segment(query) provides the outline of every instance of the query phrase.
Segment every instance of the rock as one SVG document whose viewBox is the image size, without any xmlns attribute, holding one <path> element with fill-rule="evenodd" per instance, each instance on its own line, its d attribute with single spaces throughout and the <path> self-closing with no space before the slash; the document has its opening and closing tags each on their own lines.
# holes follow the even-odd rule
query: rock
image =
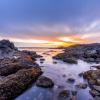
<svg viewBox="0 0 100 100">
<path fill-rule="evenodd" d="M 100 65 L 96 66 L 97 65 L 93 66 L 90 66 L 98 69 L 100 69 Z"/>
<path fill-rule="evenodd" d="M 92 88 L 97 91 L 100 92 L 100 86 L 98 86 L 94 85 Z"/>
<path fill-rule="evenodd" d="M 55 61 L 53 61 L 53 64 L 57 64 L 57 62 Z"/>
<path fill-rule="evenodd" d="M 88 81 L 89 85 L 95 85 L 96 84 L 96 80 L 92 79 L 89 79 Z"/>
<path fill-rule="evenodd" d="M 64 74 L 61 76 L 66 77 L 66 75 Z"/>
<path fill-rule="evenodd" d="M 76 82 L 75 81 L 75 79 L 71 78 L 69 78 L 68 77 L 67 82 L 72 83 Z"/>
<path fill-rule="evenodd" d="M 0 50 L 5 50 L 3 52 L 7 51 L 8 49 L 11 50 L 17 50 L 17 49 L 14 45 L 13 43 L 8 40 L 1 40 L 0 43 Z"/>
<path fill-rule="evenodd" d="M 78 59 L 85 60 L 83 61 L 90 62 L 96 62 L 96 63 L 100 62 L 100 43 L 96 43 L 92 44 L 87 44 L 75 45 L 67 47 L 64 48 L 64 52 L 56 55 L 57 56 L 52 57 L 55 59 L 59 59 L 66 62 L 68 61 L 69 63 L 69 59 L 67 58 L 74 59 L 76 61 Z"/>
<path fill-rule="evenodd" d="M 7 76 L 11 74 L 15 73 L 19 70 L 23 69 L 27 69 L 32 67 L 34 66 L 29 66 L 25 64 L 25 65 L 18 62 L 14 63 L 11 63 L 3 65 L 4 66 L 0 68 L 0 75 L 3 76 Z"/>
<path fill-rule="evenodd" d="M 41 69 L 37 67 L 29 69 L 25 69 L 21 70 L 14 74 L 8 76 L 4 78 L 2 82 L 0 82 L 0 100 L 14 100 L 14 98 L 18 96 L 20 94 L 29 86 L 30 86 L 30 84 L 34 83 L 36 80 L 42 73 Z"/>
<path fill-rule="evenodd" d="M 86 89 L 87 88 L 87 84 L 83 83 L 78 83 L 80 84 L 76 85 L 77 88 Z"/>
<path fill-rule="evenodd" d="M 41 61 L 40 61 L 41 64 L 45 62 Z"/>
<path fill-rule="evenodd" d="M 32 57 L 33 60 L 36 60 L 33 58 L 41 58 L 42 56 L 36 54 L 36 52 L 32 51 L 23 50 L 22 52 L 25 54 L 26 54 Z"/>
<path fill-rule="evenodd" d="M 45 59 L 43 58 L 41 58 L 40 61 L 45 61 Z"/>
<path fill-rule="evenodd" d="M 59 93 L 58 97 L 64 98 L 67 97 L 67 99 L 70 95 L 70 91 L 68 90 L 63 90 Z"/>
<path fill-rule="evenodd" d="M 100 86 L 100 79 L 97 79 L 96 82 L 97 85 Z"/>
<path fill-rule="evenodd" d="M 71 64 L 77 64 L 77 61 L 75 59 L 71 58 L 67 58 L 63 59 L 63 61 Z"/>
<path fill-rule="evenodd" d="M 93 97 L 100 96 L 100 92 L 99 92 L 95 90 L 90 90 L 89 92 Z"/>
<path fill-rule="evenodd" d="M 83 76 L 83 72 L 81 73 L 79 73 L 78 76 L 82 77 Z"/>
<path fill-rule="evenodd" d="M 92 74 L 91 74 L 93 70 L 90 70 L 83 73 L 83 78 L 86 79 L 91 79 L 92 75 L 91 77 Z"/>
<path fill-rule="evenodd" d="M 75 96 L 77 95 L 77 91 L 71 91 L 72 95 Z"/>
<path fill-rule="evenodd" d="M 89 91 L 92 96 L 93 96 L 95 100 L 99 100 L 100 96 L 100 70 L 98 69 L 96 70 L 90 70 L 84 73 L 84 78 L 87 79 L 88 82 L 91 90 Z"/>
<path fill-rule="evenodd" d="M 45 88 L 52 88 L 54 86 L 54 82 L 49 78 L 44 76 L 42 76 L 37 80 L 36 84 L 37 86 Z"/>
</svg>

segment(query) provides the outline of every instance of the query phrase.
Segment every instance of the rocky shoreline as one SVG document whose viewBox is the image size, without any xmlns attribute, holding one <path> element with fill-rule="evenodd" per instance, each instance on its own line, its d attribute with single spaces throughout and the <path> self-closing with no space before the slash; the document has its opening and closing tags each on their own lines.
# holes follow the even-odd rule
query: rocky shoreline
<svg viewBox="0 0 100 100">
<path fill-rule="evenodd" d="M 38 55 L 37 56 L 36 52 L 30 51 L 20 51 L 15 47 L 13 43 L 8 40 L 1 40 L 0 43 L 0 100 L 13 100 L 23 92 L 25 92 L 23 91 L 29 87 L 29 86 L 35 82 L 42 73 L 42 71 L 38 64 L 36 62 L 36 58 L 38 57 L 42 57 Z"/>
<path fill-rule="evenodd" d="M 3 40 L 1 41 L 0 42 L 0 100 L 13 100 L 21 94 L 29 87 L 30 87 L 34 82 L 36 86 L 44 88 L 53 88 L 55 85 L 53 81 L 49 78 L 45 76 L 42 76 L 42 72 L 43 73 L 40 66 L 36 63 L 36 58 L 39 58 L 40 58 L 40 62 L 41 63 L 45 62 L 45 58 L 41 58 L 43 56 L 37 55 L 37 53 L 33 51 L 27 51 L 25 50 L 21 51 L 16 48 L 13 43 L 8 40 Z M 92 62 L 99 63 L 100 61 L 100 44 L 90 44 L 86 45 L 78 45 L 65 48 L 63 53 L 58 54 L 52 58 L 57 59 L 58 59 L 71 64 L 77 64 L 77 60 L 79 59 L 83 60 L 87 62 Z M 85 72 L 80 73 L 79 76 L 80 77 L 85 78 L 83 79 L 87 81 L 86 83 L 80 83 L 75 85 L 76 88 L 79 89 L 85 89 L 88 87 L 90 87 L 89 93 L 92 95 L 95 100 L 99 100 L 100 98 L 100 66 L 94 65 L 95 66 L 90 66 L 90 68 L 95 68 L 95 70 L 93 69 L 90 70 Z M 63 90 L 58 93 L 58 98 L 68 98 L 74 100 L 76 100 L 77 95 L 77 91 L 71 90 L 73 91 L 69 90 L 65 89 L 67 90 Z M 68 77 L 67 81 L 66 82 L 70 84 L 74 84 L 76 80 L 74 78 Z M 57 64 L 57 62 L 52 62 L 55 64 Z M 63 77 L 66 77 L 66 75 L 63 75 Z"/>
<path fill-rule="evenodd" d="M 77 60 L 79 59 L 83 60 L 87 62 L 94 62 L 99 63 L 100 61 L 100 44 L 99 43 L 96 43 L 92 44 L 85 44 L 81 45 L 83 44 L 79 45 L 76 45 L 64 48 L 64 52 L 57 55 L 52 58 L 57 59 L 59 59 L 65 62 L 73 64 L 77 64 Z"/>
<path fill-rule="evenodd" d="M 55 59 L 61 60 L 67 63 L 73 64 L 77 64 L 77 60 L 79 59 L 89 63 L 100 63 L 100 44 L 86 44 L 84 45 L 77 45 L 64 48 L 64 52 L 56 55 L 57 56 L 52 57 Z M 84 78 L 87 82 L 89 87 L 90 87 L 91 90 L 89 90 L 89 93 L 93 96 L 94 100 L 100 100 L 100 65 L 95 65 L 97 66 L 90 66 L 90 68 L 95 68 L 95 69 L 80 73 L 79 76 Z M 80 87 L 84 89 L 85 88 L 87 87 L 87 84 L 81 84 L 77 85 L 77 87 L 81 88 Z"/>
<path fill-rule="evenodd" d="M 84 72 L 83 77 L 85 79 L 86 79 L 91 90 L 89 91 L 91 95 L 96 99 L 94 100 L 100 100 L 100 69 L 96 69 L 97 70 L 91 70 Z M 94 67 L 96 68 L 96 66 Z"/>
</svg>

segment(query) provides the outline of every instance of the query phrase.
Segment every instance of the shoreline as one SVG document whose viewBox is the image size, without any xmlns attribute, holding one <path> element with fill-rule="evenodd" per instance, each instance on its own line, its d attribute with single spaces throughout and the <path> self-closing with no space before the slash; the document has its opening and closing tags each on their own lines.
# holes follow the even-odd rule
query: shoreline
<svg viewBox="0 0 100 100">
<path fill-rule="evenodd" d="M 49 51 L 46 51 L 42 54 L 45 55 L 43 59 L 42 56 L 38 55 L 35 51 L 20 50 L 14 48 L 17 48 L 14 45 L 13 46 L 11 46 L 12 45 L 12 43 L 10 43 L 10 41 L 7 40 L 4 40 L 3 45 L 1 45 L 2 46 L 2 48 L 0 48 L 1 51 L 4 53 L 2 54 L 2 59 L 0 60 L 0 87 L 2 87 L 2 88 L 0 88 L 0 98 L 1 100 L 9 100 L 9 99 L 12 100 L 21 95 L 22 93 L 25 92 L 25 90 L 29 89 L 27 87 L 31 86 L 34 83 L 34 84 L 37 84 L 37 86 L 41 87 L 40 87 L 45 89 L 45 88 L 51 88 L 52 89 L 55 86 L 56 83 L 54 83 L 54 80 L 52 80 L 52 78 L 49 77 L 47 77 L 48 75 L 45 75 L 45 77 L 40 75 L 44 75 L 43 73 L 46 72 L 44 71 L 42 66 L 39 66 L 43 64 L 43 66 L 45 66 L 45 60 L 47 59 L 45 58 L 47 55 L 48 57 L 52 58 L 51 55 L 49 54 L 50 51 L 51 53 L 55 53 L 55 51 L 54 50 L 51 50 L 49 49 Z M 99 82 L 99 79 L 100 77 L 99 77 L 99 74 L 97 74 L 97 71 L 96 72 L 94 70 L 91 70 L 91 71 L 86 71 L 84 73 L 81 73 L 79 74 L 79 77 L 83 77 L 88 82 L 88 84 L 85 83 L 76 84 L 76 86 L 77 88 L 81 88 L 81 89 L 87 88 L 87 85 L 90 87 L 91 90 L 90 90 L 90 93 L 94 97 L 94 95 L 97 95 L 96 98 L 98 97 L 99 94 L 97 94 L 98 93 L 98 90 L 96 90 L 96 88 L 94 88 L 94 85 L 96 86 L 98 86 L 98 84 L 100 85 L 100 83 L 96 83 Z M 62 53 L 61 54 L 58 52 L 57 56 L 60 55 L 60 57 L 63 57 L 63 59 L 61 58 L 61 60 L 63 60 L 65 62 L 65 65 L 68 64 L 70 65 L 72 64 L 73 65 L 73 64 L 77 66 L 77 62 L 76 61 L 77 61 L 77 55 L 76 54 L 77 54 L 77 52 L 80 52 L 76 50 L 77 52 L 75 52 L 75 50 L 76 48 L 74 47 L 75 49 L 73 49 L 73 47 L 67 47 L 67 48 L 65 48 L 64 53 L 63 53 L 64 55 L 62 55 Z M 72 91 L 71 89 L 70 92 L 72 92 L 72 94 L 74 94 L 73 96 L 69 95 L 70 94 L 68 88 L 65 92 L 63 89 L 62 91 L 59 91 L 59 93 L 57 95 L 59 94 L 60 97 L 59 98 L 61 97 L 61 98 L 66 97 L 66 98 L 68 97 L 68 98 L 74 98 L 72 100 L 76 98 L 77 95 L 77 91 Z M 74 83 L 76 80 L 75 79 L 68 76 L 68 80 L 65 81 L 70 84 Z M 96 55 L 97 57 L 100 56 L 95 54 L 96 52 L 90 52 L 90 49 L 89 49 L 89 52 L 84 52 L 87 53 L 87 57 L 89 57 L 90 60 L 91 54 L 92 54 L 92 57 L 94 57 L 93 54 Z M 94 79 L 93 78 L 94 76 L 97 76 L 97 79 L 95 79 L 97 82 L 94 83 L 94 84 L 92 82 L 94 82 Z M 58 62 L 57 61 L 52 62 L 55 65 L 55 68 Z M 98 71 L 100 71 L 99 67 L 96 66 L 94 65 L 94 68 L 97 68 Z M 40 62 L 41 64 L 38 63 L 36 60 L 38 58 L 40 59 Z M 62 76 L 63 78 L 66 78 L 66 75 L 65 75 L 64 72 Z M 95 73 L 93 74 L 93 77 L 87 78 L 92 75 L 92 73 Z M 17 92 L 14 93 L 14 90 L 16 88 L 16 90 L 18 90 Z M 82 54 L 84 54 L 84 53 L 80 54 L 80 57 L 82 57 Z M 90 85 L 92 83 L 92 89 Z M 81 50 L 83 50 L 84 51 L 83 47 Z M 71 57 L 69 60 L 68 57 Z M 2 43 L 2 41 L 0 41 L 0 43 Z M 8 46 L 8 44 L 11 44 Z M 79 56 L 79 53 L 78 53 L 78 56 Z M 66 60 L 63 60 L 63 59 L 66 59 Z M 12 88 L 9 90 L 9 88 Z M 65 57 L 67 57 L 67 59 Z M 72 60 L 71 58 L 73 58 Z M 63 64 L 61 64 L 62 66 Z M 61 83 L 60 85 L 62 85 Z M 60 88 L 60 86 L 58 88 Z M 71 52 L 74 51 L 74 52 Z M 75 54 L 72 53 L 75 53 Z M 55 57 L 52 57 L 55 58 Z M 24 81 L 27 80 L 27 81 Z M 68 51 L 69 50 L 69 52 Z M 60 58 L 59 59 L 60 60 Z"/>
</svg>

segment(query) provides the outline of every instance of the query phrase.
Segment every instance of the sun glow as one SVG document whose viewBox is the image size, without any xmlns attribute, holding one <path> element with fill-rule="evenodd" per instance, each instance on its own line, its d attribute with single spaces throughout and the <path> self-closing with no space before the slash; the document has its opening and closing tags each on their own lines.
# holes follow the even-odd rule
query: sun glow
<svg viewBox="0 0 100 100">
<path fill-rule="evenodd" d="M 24 46 L 36 46 L 40 47 L 38 46 L 43 47 L 55 47 L 64 46 L 68 46 L 77 44 L 86 43 L 92 43 L 93 39 L 92 41 L 92 38 L 96 38 L 100 36 L 99 35 L 100 33 L 96 34 L 90 34 L 86 33 L 88 34 L 82 34 L 74 35 L 70 35 L 63 37 L 64 36 L 60 37 L 50 38 L 46 37 L 48 38 L 45 37 L 41 38 L 41 39 L 37 37 L 31 38 L 15 38 L 17 37 L 13 38 L 11 37 L 7 38 L 3 37 L 0 36 L 0 40 L 4 39 L 8 39 L 13 42 L 17 45 Z"/>
</svg>

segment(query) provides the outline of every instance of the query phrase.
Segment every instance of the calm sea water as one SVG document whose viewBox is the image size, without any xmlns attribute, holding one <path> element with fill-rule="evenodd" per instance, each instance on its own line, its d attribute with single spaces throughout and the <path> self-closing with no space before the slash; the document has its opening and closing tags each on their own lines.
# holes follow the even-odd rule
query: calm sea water
<svg viewBox="0 0 100 100">
<path fill-rule="evenodd" d="M 52 59 L 52 55 L 53 56 L 63 51 L 60 49 L 53 49 L 33 48 L 34 49 L 23 48 L 26 50 L 36 51 L 38 54 L 42 55 L 45 60 L 44 63 L 40 63 L 40 59 L 37 59 L 37 62 L 41 67 L 44 73 L 43 72 L 43 76 L 46 76 L 50 78 L 54 81 L 55 85 L 54 88 L 50 89 L 46 89 L 38 87 L 34 84 L 33 83 L 32 87 L 25 91 L 23 94 L 16 98 L 16 100 L 61 100 L 58 97 L 58 93 L 62 90 L 77 90 L 78 92 L 77 96 L 77 100 L 88 100 L 92 99 L 93 100 L 93 99 L 89 93 L 89 87 L 86 89 L 76 89 L 75 86 L 76 84 L 81 83 L 86 83 L 86 82 L 83 78 L 78 76 L 79 73 L 89 70 L 91 65 L 94 65 L 94 63 L 87 63 L 83 61 L 79 60 L 78 59 L 78 64 L 68 64 L 61 61 Z M 75 83 L 73 84 L 68 83 L 67 80 L 69 78 L 73 78 L 75 79 Z M 55 62 L 56 60 L 57 64 L 52 63 Z M 65 77 L 62 76 L 67 76 Z"/>
</svg>

